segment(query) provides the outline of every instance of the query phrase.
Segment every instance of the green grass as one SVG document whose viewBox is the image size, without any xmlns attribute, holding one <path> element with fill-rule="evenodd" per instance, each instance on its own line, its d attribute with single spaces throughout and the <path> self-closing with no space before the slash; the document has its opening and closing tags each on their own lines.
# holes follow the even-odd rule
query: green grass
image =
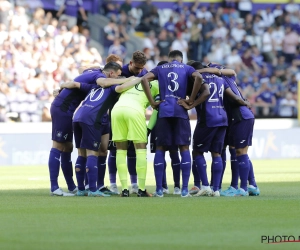
<svg viewBox="0 0 300 250">
<path fill-rule="evenodd" d="M 260 197 L 206 197 L 185 199 L 171 195 L 162 199 L 158 198 L 141 198 L 131 197 L 127 199 L 118 197 L 101 198 L 79 197 L 49 197 L 49 190 L 48 171 L 46 166 L 32 167 L 0 167 L 0 250 L 13 249 L 112 249 L 233 249 L 300 249 L 300 243 L 268 244 L 261 244 L 261 235 L 293 235 L 298 237 L 300 233 L 300 160 L 267 160 L 254 162 L 256 178 L 262 193 Z M 154 191 L 154 177 L 150 163 L 147 182 L 149 191 Z M 224 179 L 224 187 L 227 187 L 230 179 L 230 168 L 228 164 Z M 168 166 L 168 173 L 169 187 L 172 187 L 171 168 Z M 59 180 L 62 188 L 66 187 L 61 176 Z"/>
</svg>

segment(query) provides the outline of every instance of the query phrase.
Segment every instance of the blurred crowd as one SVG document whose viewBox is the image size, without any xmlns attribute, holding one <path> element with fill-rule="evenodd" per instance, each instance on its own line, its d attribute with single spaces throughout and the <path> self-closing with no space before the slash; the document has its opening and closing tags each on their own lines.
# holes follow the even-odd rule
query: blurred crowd
<svg viewBox="0 0 300 250">
<path fill-rule="evenodd" d="M 184 54 L 184 61 L 193 60 L 200 60 L 204 62 L 216 62 L 236 70 L 237 80 L 242 92 L 253 104 L 253 110 L 257 117 L 272 117 L 276 116 L 293 117 L 297 116 L 297 88 L 300 77 L 299 67 L 300 63 L 300 48 L 299 44 L 300 24 L 300 5 L 291 0 L 287 5 L 274 4 L 264 9 L 256 9 L 250 0 L 224 0 L 219 4 L 204 4 L 197 0 L 193 3 L 186 3 L 181 0 L 174 3 L 173 8 L 158 8 L 149 0 L 143 1 L 140 5 L 133 7 L 131 0 L 125 0 L 121 5 L 111 0 L 104 0 L 101 12 L 109 18 L 109 23 L 104 30 L 104 43 L 105 51 L 119 51 L 120 56 L 126 57 L 126 42 L 129 33 L 133 32 L 143 38 L 144 42 L 142 49 L 148 58 L 147 69 L 152 69 L 158 61 L 166 59 L 169 51 L 173 49 L 180 49 Z"/>
<path fill-rule="evenodd" d="M 84 63 L 89 64 L 102 63 L 102 58 L 96 49 L 89 46 L 90 37 L 88 29 L 82 29 L 80 34 L 78 26 L 72 26 L 68 28 L 68 20 L 63 18 L 59 19 L 56 17 L 52 16 L 51 12 L 45 13 L 44 9 L 31 9 L 20 6 L 16 6 L 5 0 L 0 0 L 0 122 L 7 121 L 37 122 L 40 121 L 51 121 L 49 110 L 53 97 L 53 89 L 58 88 L 60 83 L 72 79 L 78 75 L 78 67 Z"/>
<path fill-rule="evenodd" d="M 254 9 L 252 2 L 248 0 L 225 0 L 219 4 L 203 4 L 196 0 L 194 3 L 174 2 L 173 8 L 157 8 L 150 0 L 142 1 L 140 5 L 133 7 L 130 0 L 125 0 L 121 5 L 111 0 L 104 0 L 100 12 L 110 20 L 103 30 L 103 41 L 104 52 L 101 56 L 97 50 L 90 46 L 90 29 L 75 25 L 74 14 L 57 17 L 54 12 L 46 12 L 41 8 L 33 9 L 15 5 L 7 0 L 0 0 L 0 122 L 12 120 L 26 122 L 51 121 L 49 110 L 52 99 L 52 91 L 62 82 L 72 79 L 78 75 L 78 66 L 82 64 L 101 64 L 103 58 L 109 54 L 116 54 L 128 61 L 129 56 L 126 46 L 131 34 L 135 34 L 143 38 L 143 44 L 134 49 L 143 51 L 148 59 L 146 67 L 149 71 L 161 60 L 165 60 L 170 50 L 177 49 L 184 53 L 184 62 L 191 60 L 200 60 L 205 63 L 210 61 L 226 65 L 236 71 L 238 83 L 242 92 L 252 103 L 257 117 L 295 117 L 297 113 L 297 91 L 300 78 L 300 48 L 299 44 L 300 24 L 300 6 L 292 1 L 286 5 L 272 5 L 264 9 Z M 78 8 L 83 18 L 88 19 L 83 9 Z M 58 11 L 61 15 L 64 11 Z"/>
</svg>

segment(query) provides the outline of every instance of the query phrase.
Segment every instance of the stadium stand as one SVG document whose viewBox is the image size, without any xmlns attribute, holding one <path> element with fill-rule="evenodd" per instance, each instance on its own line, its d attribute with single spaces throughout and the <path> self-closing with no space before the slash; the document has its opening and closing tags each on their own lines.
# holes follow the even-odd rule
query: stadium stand
<svg viewBox="0 0 300 250">
<path fill-rule="evenodd" d="M 101 63 L 108 52 L 120 53 L 127 60 L 129 56 L 126 50 L 131 33 L 144 38 L 144 43 L 135 49 L 143 50 L 148 57 L 147 70 L 152 69 L 157 62 L 166 58 L 169 48 L 181 47 L 181 50 L 187 54 L 186 59 L 200 60 L 204 62 L 213 61 L 235 69 L 241 92 L 251 101 L 256 117 L 295 117 L 297 113 L 297 90 L 300 77 L 300 48 L 299 44 L 300 24 L 299 4 L 292 0 L 286 4 L 277 4 L 271 3 L 257 4 L 247 0 L 235 1 L 225 0 L 218 3 L 208 3 L 184 1 L 161 1 L 157 2 L 145 1 L 120 1 L 104 0 L 97 11 L 108 18 L 109 22 L 104 28 L 102 41 L 104 52 L 101 56 L 94 47 L 89 46 L 90 36 L 88 28 L 80 27 L 81 34 L 77 26 L 67 30 L 65 21 L 56 21 L 55 11 L 47 12 L 35 6 L 28 8 L 15 5 L 6 0 L 1 2 L 0 15 L 0 121 L 14 120 L 28 122 L 48 120 L 47 111 L 52 99 L 52 90 L 62 82 L 73 78 L 78 74 L 77 67 L 83 63 Z"/>
</svg>

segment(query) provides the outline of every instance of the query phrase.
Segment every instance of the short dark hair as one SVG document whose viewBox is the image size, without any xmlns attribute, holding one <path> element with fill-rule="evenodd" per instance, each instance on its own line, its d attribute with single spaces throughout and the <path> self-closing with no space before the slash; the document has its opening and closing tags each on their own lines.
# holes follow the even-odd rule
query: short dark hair
<svg viewBox="0 0 300 250">
<path fill-rule="evenodd" d="M 147 61 L 147 59 L 144 53 L 140 51 L 135 51 L 132 56 L 132 60 L 133 62 L 138 64 L 145 65 Z"/>
<path fill-rule="evenodd" d="M 190 66 L 197 70 L 202 69 L 208 66 L 203 65 L 201 62 L 197 61 L 194 61 L 196 62 L 193 62 Z"/>
<path fill-rule="evenodd" d="M 166 64 L 169 62 L 167 61 L 160 61 L 157 65 L 158 66 L 162 66 L 160 65 Z"/>
<path fill-rule="evenodd" d="M 123 71 L 122 70 L 122 68 L 118 63 L 114 62 L 110 62 L 108 63 L 104 66 L 103 71 L 113 70 L 113 71 L 117 72 L 119 70 Z"/>
<path fill-rule="evenodd" d="M 183 60 L 183 55 L 181 51 L 177 50 L 172 50 L 174 51 L 170 51 L 168 57 L 170 58 L 174 58 L 181 57 Z"/>
</svg>

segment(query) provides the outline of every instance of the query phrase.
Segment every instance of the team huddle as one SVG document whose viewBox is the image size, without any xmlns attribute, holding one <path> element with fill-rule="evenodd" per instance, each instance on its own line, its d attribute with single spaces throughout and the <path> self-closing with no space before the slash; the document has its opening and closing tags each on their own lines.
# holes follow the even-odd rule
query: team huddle
<svg viewBox="0 0 300 250">
<path fill-rule="evenodd" d="M 169 192 L 166 177 L 165 151 L 169 151 L 173 173 L 174 185 L 174 194 L 182 197 L 201 196 L 238 196 L 259 195 L 260 191 L 255 181 L 253 167 L 247 152 L 252 143 L 254 120 L 249 104 L 242 96 L 235 82 L 235 72 L 220 65 L 214 64 L 204 65 L 200 62 L 190 61 L 186 64 L 182 63 L 182 51 L 175 50 L 170 52 L 168 61 L 159 62 L 157 66 L 148 73 L 144 68 L 147 58 L 141 51 L 134 52 L 130 63 L 123 66 L 120 58 L 115 55 L 109 55 L 103 69 L 91 65 L 80 69 L 81 74 L 71 82 L 63 83 L 51 106 L 53 144 L 49 157 L 49 168 L 51 188 L 51 195 L 62 196 L 101 196 L 106 197 L 120 193 L 116 183 L 117 173 L 121 184 L 121 197 L 128 197 L 134 193 L 139 197 L 162 197 Z M 147 153 L 146 148 L 150 134 L 151 153 L 155 153 L 154 166 L 156 189 L 153 194 L 149 194 L 146 189 L 147 163 Z M 228 144 L 231 157 L 232 178 L 230 187 L 222 192 L 222 181 L 226 163 L 226 148 Z M 197 114 L 197 124 L 192 137 L 188 111 L 195 107 Z M 68 187 L 69 192 L 65 192 L 58 186 L 58 179 L 60 164 Z M 209 184 L 207 174 L 207 166 L 203 153 L 210 152 L 212 156 L 211 179 Z M 71 158 L 73 147 L 73 135 L 78 154 L 75 165 L 76 185 L 73 179 L 73 169 Z M 147 126 L 144 110 L 150 106 L 154 109 Z M 104 185 L 107 160 L 108 165 L 110 184 L 109 188 Z M 188 187 L 191 170 L 194 178 L 194 185 L 189 191 Z M 189 148 L 192 139 L 193 148 L 192 157 Z M 128 171 L 130 176 L 131 189 L 128 184 Z M 240 178 L 240 188 L 237 187 Z"/>
</svg>

